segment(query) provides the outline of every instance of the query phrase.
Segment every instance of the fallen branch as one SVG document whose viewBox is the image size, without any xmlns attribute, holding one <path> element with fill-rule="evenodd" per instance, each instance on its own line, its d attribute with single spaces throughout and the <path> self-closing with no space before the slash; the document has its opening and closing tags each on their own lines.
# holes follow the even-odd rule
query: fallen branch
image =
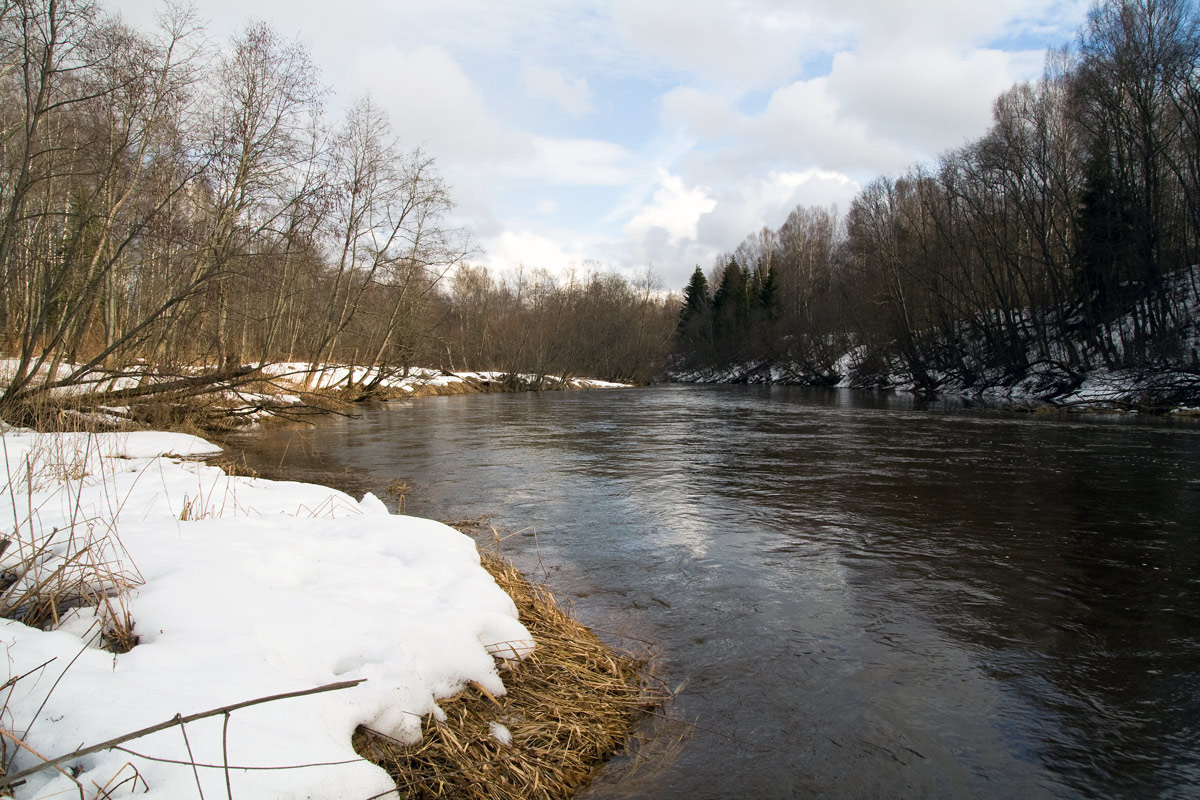
<svg viewBox="0 0 1200 800">
<path fill-rule="evenodd" d="M 84 747 L 24 770 L 3 777 L 3 785 L 9 786 L 26 777 L 47 768 L 56 768 L 62 763 L 114 747 L 120 744 L 178 725 L 183 725 L 201 719 L 230 713 L 251 706 L 287 699 L 350 688 L 364 682 L 365 678 L 328 684 L 310 689 L 278 694 L 245 701 L 185 716 L 177 715 L 171 719 L 119 736 L 98 744 Z"/>
<path fill-rule="evenodd" d="M 243 366 L 235 368 L 147 383 L 140 386 L 89 393 L 73 397 L 60 398 L 59 402 L 62 406 L 81 408 L 112 404 L 157 395 L 168 395 L 173 398 L 182 399 L 202 394 L 229 389 L 261 378 L 260 367 L 252 366 Z"/>
</svg>

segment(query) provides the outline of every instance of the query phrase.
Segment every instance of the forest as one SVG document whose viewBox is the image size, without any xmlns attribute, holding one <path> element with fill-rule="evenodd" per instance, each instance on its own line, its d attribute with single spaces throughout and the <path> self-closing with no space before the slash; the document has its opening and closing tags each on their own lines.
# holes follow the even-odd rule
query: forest
<svg viewBox="0 0 1200 800">
<path fill-rule="evenodd" d="M 453 199 L 433 160 L 418 148 L 405 148 L 387 115 L 368 98 L 353 100 L 336 118 L 309 52 L 265 23 L 250 23 L 227 43 L 212 43 L 192 12 L 167 5 L 155 31 L 137 31 L 89 0 L 0 0 L 0 356 L 8 358 L 0 417 L 19 420 L 54 393 L 153 370 L 164 392 L 199 391 L 255 378 L 255 368 L 269 362 L 348 363 L 377 367 L 376 376 L 415 366 L 647 381 L 666 359 L 676 315 L 675 303 L 649 275 L 635 281 L 585 265 L 585 272 L 556 276 L 539 269 L 498 276 L 470 263 L 476 252 L 469 232 L 452 224 Z"/>
<path fill-rule="evenodd" d="M 533 268 L 500 275 L 476 264 L 471 232 L 453 223 L 453 193 L 426 152 L 406 147 L 385 111 L 366 97 L 334 105 L 309 52 L 265 23 L 250 23 L 228 41 L 214 44 L 191 11 L 166 8 L 155 31 L 134 30 L 90 0 L 0 0 L 0 352 L 5 361 L 0 417 L 21 420 L 51 396 L 150 371 L 160 379 L 143 391 L 198 392 L 251 380 L 267 362 L 374 366 L 376 377 L 421 367 L 600 378 L 638 383 L 661 377 L 910 388 L 923 393 L 1019 386 L 1040 397 L 1065 396 L 1100 370 L 1115 375 L 1159 406 L 1200 402 L 1197 251 L 1200 247 L 1200 13 L 1190 0 L 1105 0 L 1096 4 L 1074 43 L 1047 54 L 1042 78 L 1012 87 L 995 101 L 993 124 L 983 136 L 928 163 L 868 183 L 846 208 L 797 207 L 778 229 L 762 228 L 705 270 L 697 267 L 682 297 L 665 291 L 649 269 L 634 280 L 590 264 L 564 275 Z"/>
<path fill-rule="evenodd" d="M 1042 78 L 1014 86 L 995 101 L 992 126 L 983 136 L 899 176 L 877 178 L 860 191 L 843 215 L 835 208 L 797 207 L 778 229 L 763 228 L 717 259 L 707 274 L 698 266 L 687 287 L 677 329 L 674 374 L 684 379 L 770 381 L 866 387 L 906 386 L 922 393 L 1024 386 L 1035 395 L 1051 398 L 1068 394 L 1098 370 L 1113 374 L 1146 395 L 1149 405 L 1195 404 L 1200 397 L 1197 319 L 1200 251 L 1200 12 L 1187 0 L 1105 0 L 1094 5 L 1075 44 L 1047 53 Z"/>
</svg>

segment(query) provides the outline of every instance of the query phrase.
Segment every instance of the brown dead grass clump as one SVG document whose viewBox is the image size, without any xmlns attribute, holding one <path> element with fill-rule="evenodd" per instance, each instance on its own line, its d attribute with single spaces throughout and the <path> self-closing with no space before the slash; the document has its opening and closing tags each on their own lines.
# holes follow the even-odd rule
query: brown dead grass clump
<svg viewBox="0 0 1200 800">
<path fill-rule="evenodd" d="M 239 455 L 235 455 L 228 450 L 223 450 L 218 454 L 200 459 L 206 464 L 220 469 L 230 477 L 243 477 L 256 478 L 260 477 L 260 473 L 248 463 L 244 452 Z"/>
<path fill-rule="evenodd" d="M 479 382 L 473 379 L 465 378 L 456 382 L 443 384 L 439 383 L 418 383 L 413 386 L 411 392 L 404 393 L 406 397 L 455 396 L 483 393 L 487 391 Z"/>
<path fill-rule="evenodd" d="M 440 704 L 447 720 L 426 719 L 424 738 L 411 748 L 362 728 L 355 736 L 355 748 L 362 756 L 387 769 L 405 798 L 466 798 L 470 800 L 564 799 L 588 783 L 599 766 L 626 743 L 639 716 L 665 702 L 667 693 L 647 679 L 642 660 L 612 650 L 569 614 L 547 589 L 530 584 L 511 564 L 496 556 L 483 553 L 484 566 L 515 601 L 522 620 L 538 644 L 535 652 L 523 661 L 506 663 L 504 678 L 507 694 L 498 698 L 475 686 Z M 492 723 L 502 723 L 512 734 L 512 744 L 505 745 L 492 736 Z"/>
</svg>

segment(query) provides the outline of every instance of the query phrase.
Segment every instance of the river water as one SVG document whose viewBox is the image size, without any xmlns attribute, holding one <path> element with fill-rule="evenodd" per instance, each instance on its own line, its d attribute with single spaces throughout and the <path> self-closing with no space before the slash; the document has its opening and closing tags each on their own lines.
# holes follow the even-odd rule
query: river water
<svg viewBox="0 0 1200 800">
<path fill-rule="evenodd" d="M 646 751 L 686 731 L 680 750 L 631 772 L 629 758 L 605 769 L 586 798 L 1152 798 L 1200 797 L 1200 425 L 1156 420 L 1003 414 L 851 392 L 780 387 L 665 387 L 638 390 L 447 397 L 392 403 L 306 430 L 261 432 L 240 440 L 252 465 L 379 496 L 397 479 L 407 485 L 405 512 L 448 520 L 486 515 L 502 537 L 502 552 L 575 603 L 577 614 L 616 644 L 654 643 L 659 673 L 682 690 L 667 712 L 680 723 L 658 720 Z"/>
</svg>

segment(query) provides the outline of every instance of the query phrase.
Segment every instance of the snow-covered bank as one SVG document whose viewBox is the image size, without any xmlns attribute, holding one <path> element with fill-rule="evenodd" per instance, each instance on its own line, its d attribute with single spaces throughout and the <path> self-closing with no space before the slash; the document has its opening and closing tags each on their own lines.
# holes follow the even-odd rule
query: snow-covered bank
<svg viewBox="0 0 1200 800">
<path fill-rule="evenodd" d="M 12 428 L 2 431 L 6 471 L 0 478 L 0 524 L 9 542 L 0 559 L 8 617 L 29 615 L 53 588 L 64 598 L 55 630 L 40 630 L 11 619 L 0 621 L 0 641 L 10 670 L 3 724 L 7 775 L 143 727 L 247 700 L 364 677 L 354 688 L 266 703 L 166 730 L 29 775 L 15 790 L 16 797 L 99 796 L 122 780 L 140 796 L 174 798 L 199 796 L 365 798 L 388 792 L 394 785 L 384 772 L 355 755 L 350 737 L 359 724 L 409 743 L 420 736 L 422 715 L 439 713 L 437 702 L 472 682 L 498 696 L 506 691 L 497 663 L 529 655 L 534 645 L 511 600 L 482 569 L 473 540 L 439 523 L 390 514 L 372 495 L 359 501 L 327 487 L 235 477 L 185 458 L 218 450 L 198 437 L 168 433 L 40 434 Z M 130 619 L 139 644 L 121 655 L 101 649 L 101 629 L 123 626 Z"/>
<path fill-rule="evenodd" d="M 1020 380 L 966 384 L 950 376 L 943 376 L 937 395 L 969 398 L 986 403 L 1018 409 L 1047 408 L 1114 411 L 1146 411 L 1192 414 L 1200 403 L 1200 372 L 1164 369 L 1156 371 L 1095 369 L 1068 382 L 1059 370 L 1034 368 Z M 792 362 L 749 362 L 718 367 L 673 371 L 666 376 L 668 380 L 681 383 L 718 384 L 774 384 L 910 392 L 919 392 L 918 386 L 898 368 L 886 373 L 859 371 L 853 353 L 847 353 L 827 372 L 815 374 Z"/>
<path fill-rule="evenodd" d="M 472 393 L 627 388 L 631 385 L 595 379 L 506 372 L 456 372 L 427 368 L 395 368 L 298 362 L 243 364 L 230 370 L 204 365 L 165 370 L 141 363 L 113 369 L 95 369 L 51 390 L 49 395 L 66 416 L 50 426 L 72 425 L 90 427 L 153 423 L 164 417 L 175 425 L 186 419 L 202 429 L 224 428 L 277 416 L 292 418 L 299 414 L 326 411 L 354 401 Z M 62 363 L 51 376 L 48 367 L 39 371 L 36 382 L 45 385 L 66 381 L 78 371 L 77 365 Z M 0 390 L 9 384 L 19 365 L 16 359 L 0 357 Z M 45 428 L 44 421 L 33 425 Z"/>
<path fill-rule="evenodd" d="M 315 369 L 305 363 L 275 363 L 263 366 L 262 373 L 299 389 L 335 389 L 345 387 L 369 387 L 387 390 L 405 395 L 417 395 L 430 390 L 445 389 L 461 389 L 465 391 L 613 388 L 628 388 L 629 384 L 617 383 L 593 379 L 499 372 L 447 371 L 438 369 L 416 368 L 400 371 L 384 371 L 374 367 L 343 365 L 321 365 Z"/>
<path fill-rule="evenodd" d="M 1058 370 L 1032 369 L 1023 379 L 1009 382 L 989 382 L 967 385 L 948 376 L 942 381 L 937 393 L 942 396 L 962 397 L 1016 409 L 1047 408 L 1118 411 L 1150 410 L 1159 413 L 1194 413 L 1200 401 L 1200 373 L 1181 370 L 1091 370 L 1082 378 L 1066 381 Z M 666 378 L 672 382 L 708 384 L 774 384 L 910 392 L 920 392 L 913 382 L 898 369 L 885 374 L 860 372 L 856 368 L 853 353 L 848 353 L 827 373 L 813 374 L 792 362 L 750 362 L 719 367 L 672 371 Z"/>
<path fill-rule="evenodd" d="M 1200 404 L 1200 269 L 1199 265 L 1171 273 L 1161 291 L 1170 303 L 1144 298 L 1122 315 L 1096 322 L 1077 305 L 1057 311 L 1018 308 L 978 316 L 973 325 L 961 320 L 950 328 L 908 332 L 904 345 L 897 339 L 866 341 L 850 332 L 817 340 L 785 335 L 771 345 L 771 353 L 744 354 L 725 363 L 706 362 L 696 354 L 684 354 L 665 379 L 693 383 L 782 384 L 915 392 L 924 395 L 960 396 L 1020 408 L 1047 407 L 1125 411 L 1194 412 Z M 1160 319 L 1156 338 L 1146 342 L 1147 319 Z M 996 336 L 996 323 L 1005 319 L 1004 336 Z"/>
</svg>

